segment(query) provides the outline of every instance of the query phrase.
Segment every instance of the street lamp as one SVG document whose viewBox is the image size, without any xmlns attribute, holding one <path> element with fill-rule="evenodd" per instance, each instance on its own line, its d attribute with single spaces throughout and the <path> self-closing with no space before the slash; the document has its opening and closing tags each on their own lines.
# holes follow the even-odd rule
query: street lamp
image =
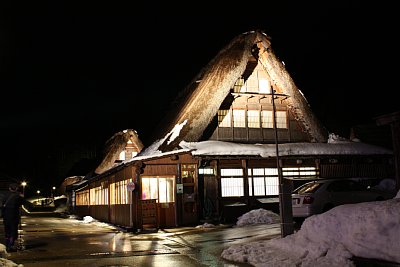
<svg viewBox="0 0 400 267">
<path fill-rule="evenodd" d="M 52 188 L 52 195 L 51 193 L 52 197 L 53 199 L 54 197 L 54 193 L 56 188 L 54 185 Z"/>
<path fill-rule="evenodd" d="M 38 190 L 36 191 L 37 195 L 37 202 L 36 203 L 39 203 L 40 190 Z M 42 205 L 43 205 L 42 201 L 41 204 Z M 39 204 L 37 204 L 37 205 L 38 205 Z"/>
<path fill-rule="evenodd" d="M 25 187 L 27 184 L 26 180 L 25 182 L 24 180 L 22 183 L 21 181 L 22 191 L 23 189 L 22 194 L 25 195 Z"/>
<path fill-rule="evenodd" d="M 279 157 L 278 138 L 278 134 L 276 120 L 275 92 L 273 88 L 271 88 L 271 97 L 273 109 L 273 125 L 275 136 L 276 159 L 277 165 L 279 184 L 279 210 L 281 222 L 281 237 L 284 237 L 288 235 L 293 234 L 294 230 L 293 225 L 292 202 L 290 183 L 287 179 L 283 177 L 280 158 Z"/>
</svg>

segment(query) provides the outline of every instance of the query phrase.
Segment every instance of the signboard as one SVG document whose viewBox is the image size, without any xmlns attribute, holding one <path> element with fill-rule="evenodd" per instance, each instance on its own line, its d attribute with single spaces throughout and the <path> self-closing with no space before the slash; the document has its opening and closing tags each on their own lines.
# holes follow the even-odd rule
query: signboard
<svg viewBox="0 0 400 267">
<path fill-rule="evenodd" d="M 178 184 L 176 185 L 177 187 L 177 192 L 178 194 L 182 194 L 183 192 L 183 184 Z"/>
<path fill-rule="evenodd" d="M 127 190 L 129 191 L 133 191 L 135 188 L 135 183 L 134 182 L 131 182 L 127 183 Z"/>
</svg>

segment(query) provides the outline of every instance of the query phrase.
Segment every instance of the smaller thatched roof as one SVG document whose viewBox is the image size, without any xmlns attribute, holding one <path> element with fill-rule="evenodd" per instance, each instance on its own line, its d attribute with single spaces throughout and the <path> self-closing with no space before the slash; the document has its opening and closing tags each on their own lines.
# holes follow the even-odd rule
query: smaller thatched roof
<svg viewBox="0 0 400 267">
<path fill-rule="evenodd" d="M 60 184 L 59 190 L 61 195 L 65 195 L 66 194 L 66 190 L 67 186 L 81 182 L 84 178 L 84 176 L 71 176 L 66 178 L 65 178 L 61 185 Z"/>
<path fill-rule="evenodd" d="M 95 170 L 95 174 L 100 174 L 112 168 L 114 165 L 120 154 L 126 147 L 129 140 L 133 146 L 135 151 L 138 153 L 143 149 L 143 145 L 136 131 L 132 129 L 128 129 L 123 131 L 118 132 L 111 137 L 105 144 L 104 157 L 102 161 L 99 166 Z"/>
</svg>

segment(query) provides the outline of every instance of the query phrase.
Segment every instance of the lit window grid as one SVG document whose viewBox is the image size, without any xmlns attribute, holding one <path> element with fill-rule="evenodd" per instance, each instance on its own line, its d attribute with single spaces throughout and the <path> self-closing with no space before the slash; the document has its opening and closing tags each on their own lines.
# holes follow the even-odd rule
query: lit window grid
<svg viewBox="0 0 400 267">
<path fill-rule="evenodd" d="M 206 175 L 214 175 L 214 168 L 199 168 L 199 174 Z"/>
<path fill-rule="evenodd" d="M 245 92 L 244 81 L 244 79 L 243 78 L 239 78 L 236 82 L 234 86 L 234 92 Z"/>
<path fill-rule="evenodd" d="M 260 114 L 258 110 L 249 110 L 247 111 L 248 119 L 248 127 L 251 128 L 260 128 Z"/>
<path fill-rule="evenodd" d="M 235 168 L 224 168 L 220 170 L 221 172 L 221 176 L 242 176 L 243 178 L 243 169 Z"/>
<path fill-rule="evenodd" d="M 286 111 L 276 111 L 276 127 L 279 128 L 287 128 L 287 115 Z"/>
<path fill-rule="evenodd" d="M 246 126 L 245 114 L 246 114 L 245 110 L 233 110 L 233 126 L 237 128 L 245 128 Z"/>
<path fill-rule="evenodd" d="M 221 193 L 222 197 L 233 197 L 244 196 L 244 192 L 243 177 L 237 178 L 222 178 L 221 176 Z"/>
<path fill-rule="evenodd" d="M 111 205 L 120 204 L 129 204 L 131 200 L 130 201 L 131 196 L 131 192 L 128 193 L 127 184 L 133 180 L 131 179 L 125 179 L 127 180 L 118 181 L 120 182 L 111 183 L 109 187 L 110 193 L 110 203 Z"/>
<path fill-rule="evenodd" d="M 142 200 L 151 199 L 157 199 L 157 203 L 170 203 L 175 201 L 174 199 L 175 177 L 142 177 Z"/>
<path fill-rule="evenodd" d="M 270 94 L 271 92 L 270 84 L 269 80 L 265 79 L 259 79 L 259 93 L 264 94 Z"/>
<path fill-rule="evenodd" d="M 262 110 L 261 113 L 261 124 L 262 128 L 273 128 L 273 112 L 271 111 L 266 110 Z"/>
<path fill-rule="evenodd" d="M 231 127 L 232 123 L 231 122 L 231 111 L 229 110 L 219 110 L 218 113 L 218 123 L 219 127 Z"/>
<path fill-rule="evenodd" d="M 90 204 L 93 205 L 108 205 L 108 188 L 103 188 L 100 186 L 93 188 L 90 189 Z"/>
<path fill-rule="evenodd" d="M 282 172 L 283 176 L 288 177 L 293 177 L 302 178 L 313 177 L 317 176 L 317 171 L 316 167 L 284 167 L 286 168 L 282 168 Z"/>
<path fill-rule="evenodd" d="M 253 93 L 258 93 L 259 91 L 259 82 L 256 76 L 256 72 L 252 72 L 254 73 L 248 78 L 249 79 L 245 82 L 246 92 Z"/>
<path fill-rule="evenodd" d="M 90 205 L 89 204 L 89 190 L 82 190 L 84 191 L 80 191 L 76 192 L 76 206 Z"/>
<path fill-rule="evenodd" d="M 261 196 L 265 195 L 265 178 L 263 177 L 253 177 L 252 182 L 254 193 L 255 196 Z"/>
<path fill-rule="evenodd" d="M 261 112 L 258 110 L 247 110 L 247 126 L 250 128 L 260 128 L 260 126 L 263 128 L 273 128 L 273 112 L 268 110 L 262 110 Z M 232 125 L 231 110 L 218 110 L 218 127 L 231 127 Z M 233 126 L 239 128 L 246 128 L 246 110 L 233 110 Z M 277 128 L 287 128 L 287 116 L 286 111 L 277 111 L 276 115 L 277 123 Z"/>
<path fill-rule="evenodd" d="M 249 168 L 248 170 L 248 174 L 249 176 L 253 175 L 255 176 L 260 175 L 258 176 L 271 175 L 278 175 L 278 171 L 277 168 Z"/>
<path fill-rule="evenodd" d="M 279 181 L 278 172 L 277 168 L 253 168 L 248 170 L 249 180 L 249 195 L 252 196 L 253 191 L 255 196 L 270 195 L 279 195 Z"/>
<path fill-rule="evenodd" d="M 253 196 L 252 195 L 253 189 L 254 191 L 254 196 L 272 196 L 279 195 L 279 177 L 277 176 L 271 176 L 267 177 L 249 177 L 249 196 Z"/>
</svg>

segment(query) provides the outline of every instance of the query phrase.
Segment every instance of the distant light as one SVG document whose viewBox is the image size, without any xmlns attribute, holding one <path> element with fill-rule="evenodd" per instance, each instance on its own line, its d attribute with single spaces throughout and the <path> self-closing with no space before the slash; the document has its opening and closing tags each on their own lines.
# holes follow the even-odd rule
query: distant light
<svg viewBox="0 0 400 267">
<path fill-rule="evenodd" d="M 284 60 L 283 62 L 282 60 L 282 64 L 285 66 Z"/>
<path fill-rule="evenodd" d="M 22 183 L 21 181 L 21 186 L 25 187 L 27 184 L 26 180 L 25 182 L 24 180 Z"/>
<path fill-rule="evenodd" d="M 40 194 L 40 190 L 37 190 L 37 194 Z"/>
</svg>

